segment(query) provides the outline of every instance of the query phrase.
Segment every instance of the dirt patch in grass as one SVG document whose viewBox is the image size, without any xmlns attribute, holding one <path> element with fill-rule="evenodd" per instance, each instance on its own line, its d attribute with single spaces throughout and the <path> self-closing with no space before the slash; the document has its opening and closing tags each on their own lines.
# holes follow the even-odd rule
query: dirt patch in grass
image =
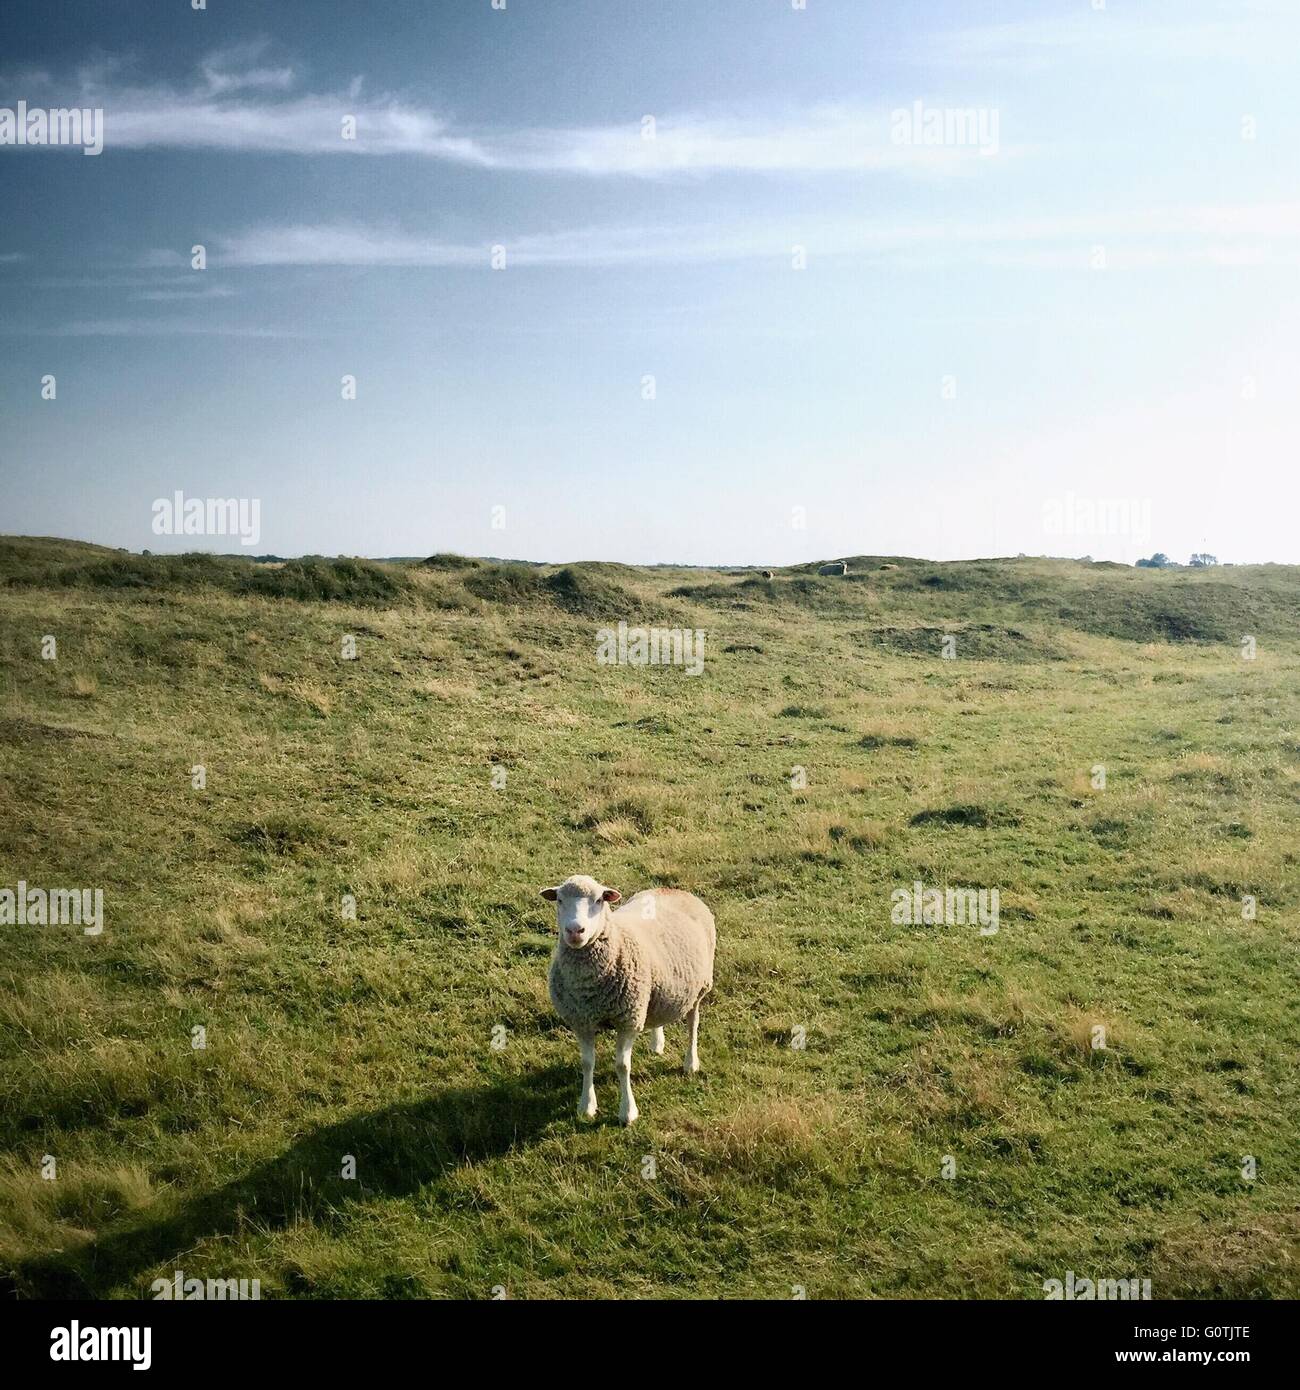
<svg viewBox="0 0 1300 1390">
<path fill-rule="evenodd" d="M 890 747 L 914 749 L 919 746 L 920 740 L 914 736 L 904 735 L 889 735 L 874 733 L 867 733 L 860 740 L 858 746 L 868 750 L 874 750 Z"/>
<path fill-rule="evenodd" d="M 931 825 L 982 828 L 995 828 L 1014 827 L 1020 824 L 1020 815 L 1005 808 L 973 804 L 959 804 L 944 808 L 923 810 L 913 815 L 909 823 L 913 828 Z"/>
<path fill-rule="evenodd" d="M 258 853 L 274 857 L 294 857 L 308 849 L 326 846 L 331 843 L 331 837 L 323 825 L 305 817 L 286 814 L 273 814 L 257 821 L 237 823 L 228 833 L 232 841 Z"/>
</svg>

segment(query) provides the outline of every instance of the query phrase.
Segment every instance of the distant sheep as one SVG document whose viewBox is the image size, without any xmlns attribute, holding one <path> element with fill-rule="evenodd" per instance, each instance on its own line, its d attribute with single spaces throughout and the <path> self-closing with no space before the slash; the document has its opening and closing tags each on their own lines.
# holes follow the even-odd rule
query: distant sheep
<svg viewBox="0 0 1300 1390">
<path fill-rule="evenodd" d="M 848 574 L 848 569 L 847 562 L 841 561 L 825 564 L 819 567 L 818 574 L 824 576 L 842 576 Z"/>
<path fill-rule="evenodd" d="M 620 1122 L 629 1126 L 638 1116 L 630 1080 L 631 1055 L 636 1034 L 650 1027 L 654 1052 L 664 1052 L 663 1025 L 685 1021 L 690 1034 L 683 1068 L 689 1074 L 699 1070 L 698 1033 L 701 1000 L 712 990 L 716 932 L 713 914 L 699 898 L 681 890 L 662 888 L 642 891 L 613 913 L 610 908 L 621 901 L 621 894 L 589 877 L 576 874 L 556 887 L 541 890 L 542 897 L 556 904 L 558 936 L 549 971 L 549 993 L 558 1015 L 579 1038 L 582 1066 L 579 1116 L 591 1119 L 597 1112 L 594 1078 L 596 1033 L 611 1028 L 617 1035 L 616 1068 L 620 1086 Z"/>
<path fill-rule="evenodd" d="M 765 570 L 761 572 L 763 580 L 771 580 L 774 576 L 772 571 L 768 570 Z"/>
</svg>

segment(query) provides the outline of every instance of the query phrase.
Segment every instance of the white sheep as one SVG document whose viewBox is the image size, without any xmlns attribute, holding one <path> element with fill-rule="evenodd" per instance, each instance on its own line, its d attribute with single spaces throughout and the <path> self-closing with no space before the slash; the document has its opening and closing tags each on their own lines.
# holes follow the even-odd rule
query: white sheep
<svg viewBox="0 0 1300 1390">
<path fill-rule="evenodd" d="M 818 574 L 824 576 L 842 576 L 848 574 L 848 569 L 847 562 L 843 561 L 831 562 L 833 563 L 824 564 L 819 567 Z"/>
<path fill-rule="evenodd" d="M 638 1114 L 630 1082 L 631 1055 L 636 1034 L 650 1027 L 654 1052 L 664 1052 L 663 1025 L 685 1021 L 690 1034 L 683 1069 L 689 1074 L 699 1070 L 698 1033 L 701 1000 L 712 990 L 716 932 L 713 914 L 699 898 L 681 890 L 663 888 L 640 891 L 614 912 L 622 894 L 585 875 L 575 875 L 556 887 L 541 890 L 542 897 L 556 904 L 558 937 L 549 971 L 549 995 L 558 1014 L 579 1038 L 583 1075 L 578 1114 L 589 1119 L 598 1112 L 594 1086 L 596 1032 L 612 1028 L 617 1034 L 616 1068 L 620 1085 L 620 1123 L 633 1124 Z"/>
</svg>

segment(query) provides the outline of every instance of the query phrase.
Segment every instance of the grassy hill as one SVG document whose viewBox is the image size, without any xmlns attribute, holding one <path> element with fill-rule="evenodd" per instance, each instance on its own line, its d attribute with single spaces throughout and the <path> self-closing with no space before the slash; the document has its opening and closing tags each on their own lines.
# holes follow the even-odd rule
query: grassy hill
<svg viewBox="0 0 1300 1390">
<path fill-rule="evenodd" d="M 612 565 L 512 566 L 441 555 L 410 563 L 143 556 L 53 540 L 0 538 L 0 886 L 103 887 L 106 929 L 0 925 L 0 1278 L 18 1293 L 144 1296 L 161 1276 L 260 1278 L 264 1297 L 721 1297 L 1041 1297 L 1045 1278 L 1150 1278 L 1155 1298 L 1299 1295 L 1300 995 L 1295 988 L 1300 925 L 1300 569 L 1274 566 L 1167 572 L 1038 559 L 943 563 L 855 556 L 847 579 L 816 577 L 815 562 L 774 575 Z M 682 1078 L 680 1029 L 662 1058 L 634 1055 L 641 1123 L 618 1129 L 610 1041 L 598 1053 L 599 1122 L 577 1122 L 578 1050 L 550 1012 L 545 977 L 554 917 L 536 890 L 582 870 L 628 892 L 658 882 L 698 891 L 716 910 L 720 939 L 716 997 L 703 1013 L 701 1077 Z M 705 670 L 598 665 L 595 630 L 623 620 L 703 629 Z M 999 889 L 1001 929 L 891 924 L 891 892 L 916 883 Z"/>
</svg>

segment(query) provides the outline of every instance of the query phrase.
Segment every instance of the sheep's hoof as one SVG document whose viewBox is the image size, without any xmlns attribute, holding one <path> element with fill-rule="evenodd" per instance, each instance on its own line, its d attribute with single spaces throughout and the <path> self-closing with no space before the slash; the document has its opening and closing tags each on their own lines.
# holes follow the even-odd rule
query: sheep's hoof
<svg viewBox="0 0 1300 1390">
<path fill-rule="evenodd" d="M 701 1068 L 698 1058 L 687 1058 L 684 1064 L 684 1070 L 685 1074 L 689 1075 L 698 1074 Z"/>
<path fill-rule="evenodd" d="M 619 1118 L 620 1124 L 626 1127 L 632 1125 L 638 1119 L 639 1111 L 634 1107 L 625 1112 L 621 1112 Z"/>
<path fill-rule="evenodd" d="M 593 1096 L 589 1101 L 580 1101 L 578 1108 L 578 1115 L 580 1119 L 594 1119 L 597 1114 L 597 1102 Z"/>
<path fill-rule="evenodd" d="M 651 1050 L 656 1055 L 663 1055 L 665 1048 L 664 1032 L 662 1028 L 657 1028 L 652 1031 L 651 1042 Z"/>
</svg>

